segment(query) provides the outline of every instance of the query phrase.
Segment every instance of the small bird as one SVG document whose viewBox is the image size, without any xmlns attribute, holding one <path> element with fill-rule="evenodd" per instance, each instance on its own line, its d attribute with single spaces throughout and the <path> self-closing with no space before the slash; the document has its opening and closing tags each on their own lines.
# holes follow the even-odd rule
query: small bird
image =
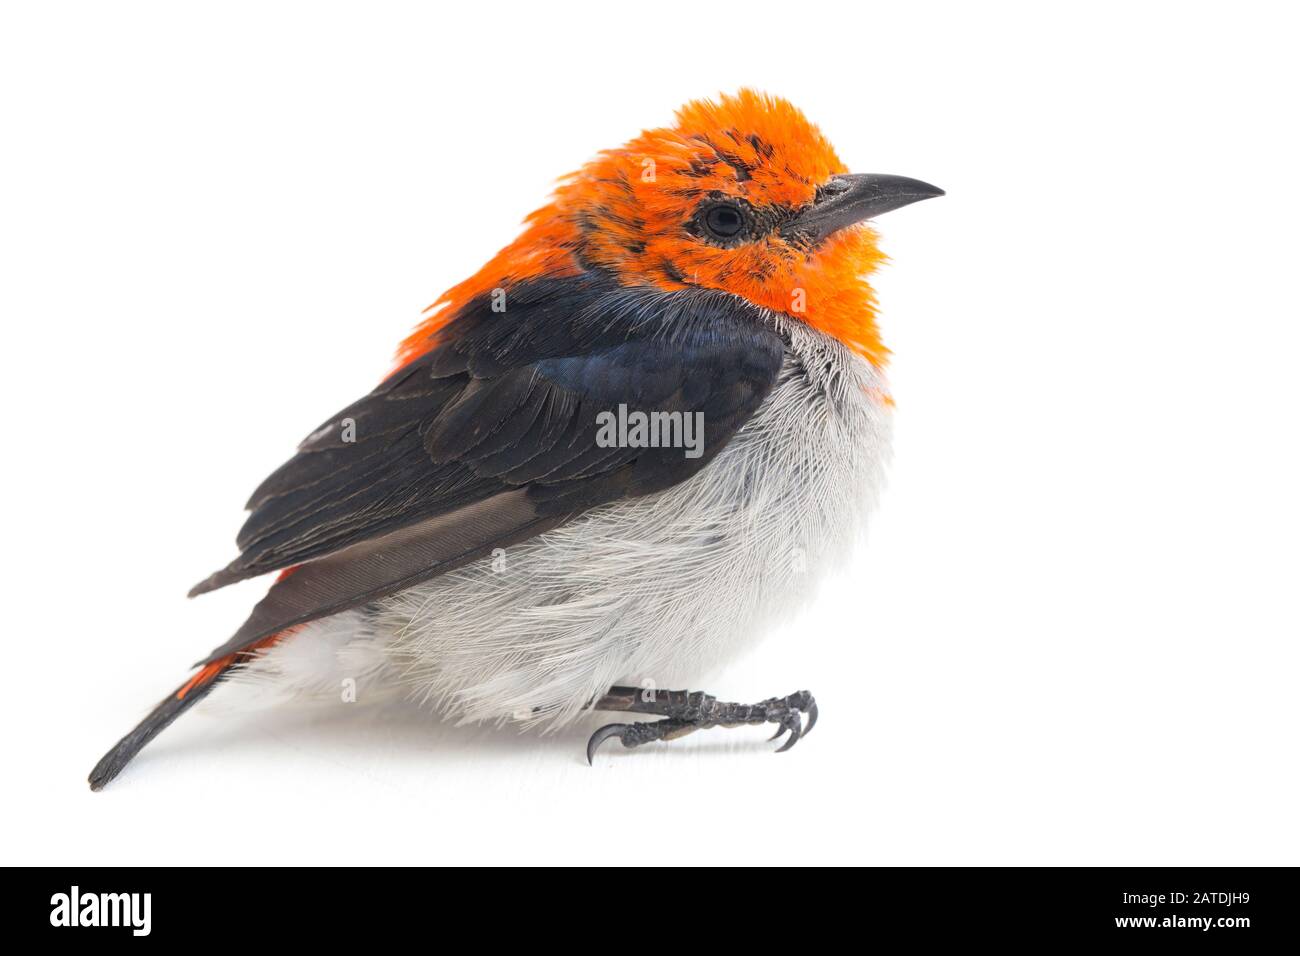
<svg viewBox="0 0 1300 956">
<path fill-rule="evenodd" d="M 892 407 L 869 275 L 883 258 L 868 219 L 944 192 L 922 181 L 893 175 L 850 174 L 820 130 L 784 99 L 746 90 L 682 106 L 671 127 L 647 130 L 560 180 L 550 202 L 527 217 L 521 234 L 473 276 L 443 293 L 399 349 L 396 367 L 375 390 L 320 425 L 251 496 L 235 560 L 194 587 L 191 596 L 273 571 L 280 575 L 243 625 L 95 765 L 88 782 L 98 791 L 174 719 L 218 688 L 233 702 L 397 692 L 458 720 L 559 728 L 594 710 L 657 717 L 604 725 L 588 741 L 587 758 L 613 737 L 629 748 L 719 726 L 774 724 L 786 751 L 813 728 L 818 708 L 807 690 L 743 705 L 685 689 L 719 668 L 809 595 L 820 573 L 845 560 L 875 502 L 888 455 Z"/>
</svg>

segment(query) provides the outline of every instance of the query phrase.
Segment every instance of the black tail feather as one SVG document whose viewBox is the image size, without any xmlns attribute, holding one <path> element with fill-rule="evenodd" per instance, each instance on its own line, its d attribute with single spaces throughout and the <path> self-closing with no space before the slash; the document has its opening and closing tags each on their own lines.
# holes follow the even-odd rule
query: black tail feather
<svg viewBox="0 0 1300 956">
<path fill-rule="evenodd" d="M 98 791 L 117 776 L 121 771 L 149 742 L 166 728 L 178 717 L 205 697 L 229 673 L 228 669 L 217 674 L 205 682 L 192 687 L 181 697 L 178 690 L 164 699 L 140 723 L 101 758 L 88 777 L 91 790 Z"/>
</svg>

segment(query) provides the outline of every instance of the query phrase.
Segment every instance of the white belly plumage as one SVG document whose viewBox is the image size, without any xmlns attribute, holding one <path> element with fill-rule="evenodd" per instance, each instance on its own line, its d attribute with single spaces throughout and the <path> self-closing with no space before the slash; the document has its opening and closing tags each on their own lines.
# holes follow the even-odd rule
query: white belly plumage
<svg viewBox="0 0 1300 956">
<path fill-rule="evenodd" d="M 558 726 L 580 715 L 590 702 L 615 683 L 652 681 L 660 689 L 701 689 L 701 681 L 808 596 L 822 572 L 846 558 L 874 505 L 888 455 L 890 414 L 880 371 L 827 336 L 792 321 L 785 328 L 791 342 L 779 382 L 759 411 L 704 470 L 662 493 L 603 506 L 559 528 L 368 606 L 307 625 L 212 694 L 216 706 L 355 692 L 359 701 L 399 691 L 464 721 L 516 720 Z"/>
</svg>

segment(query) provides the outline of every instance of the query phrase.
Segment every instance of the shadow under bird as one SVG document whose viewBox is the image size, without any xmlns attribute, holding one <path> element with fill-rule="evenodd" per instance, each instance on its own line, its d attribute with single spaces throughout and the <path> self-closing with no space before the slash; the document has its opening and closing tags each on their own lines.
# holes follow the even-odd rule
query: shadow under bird
<svg viewBox="0 0 1300 956">
<path fill-rule="evenodd" d="M 440 297 L 399 349 L 397 367 L 375 390 L 322 424 L 252 495 L 235 560 L 193 588 L 194 595 L 273 571 L 280 575 L 237 632 L 200 662 L 197 671 L 103 757 L 88 779 L 99 790 L 177 716 L 215 691 L 232 706 L 256 706 L 302 697 L 394 693 L 424 701 L 449 718 L 557 728 L 597 709 L 659 718 L 605 725 L 589 741 L 588 758 L 611 737 L 629 748 L 719 726 L 773 723 L 786 751 L 813 727 L 818 709 L 806 690 L 745 705 L 686 690 L 733 658 L 776 618 L 808 598 L 820 573 L 843 561 L 859 538 L 880 486 L 888 452 L 891 406 L 868 275 L 883 258 L 867 219 L 943 192 L 913 178 L 848 172 L 823 134 L 787 101 L 748 91 L 684 105 L 672 126 L 649 130 L 562 179 L 549 204 L 527 217 L 523 233 L 475 274 Z"/>
</svg>

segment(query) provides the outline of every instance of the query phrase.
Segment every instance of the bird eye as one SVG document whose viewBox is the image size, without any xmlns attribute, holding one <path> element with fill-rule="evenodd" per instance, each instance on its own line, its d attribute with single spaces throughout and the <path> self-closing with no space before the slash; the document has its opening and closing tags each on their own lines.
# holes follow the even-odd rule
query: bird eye
<svg viewBox="0 0 1300 956">
<path fill-rule="evenodd" d="M 713 238 L 721 240 L 733 239 L 741 233 L 745 226 L 745 217 L 739 208 L 729 203 L 718 203 L 707 208 L 701 218 L 702 226 Z"/>
<path fill-rule="evenodd" d="M 761 217 L 758 211 L 743 198 L 728 196 L 721 193 L 713 193 L 697 206 L 686 228 L 689 233 L 713 245 L 728 249 L 736 247 L 755 238 L 760 230 Z"/>
</svg>

